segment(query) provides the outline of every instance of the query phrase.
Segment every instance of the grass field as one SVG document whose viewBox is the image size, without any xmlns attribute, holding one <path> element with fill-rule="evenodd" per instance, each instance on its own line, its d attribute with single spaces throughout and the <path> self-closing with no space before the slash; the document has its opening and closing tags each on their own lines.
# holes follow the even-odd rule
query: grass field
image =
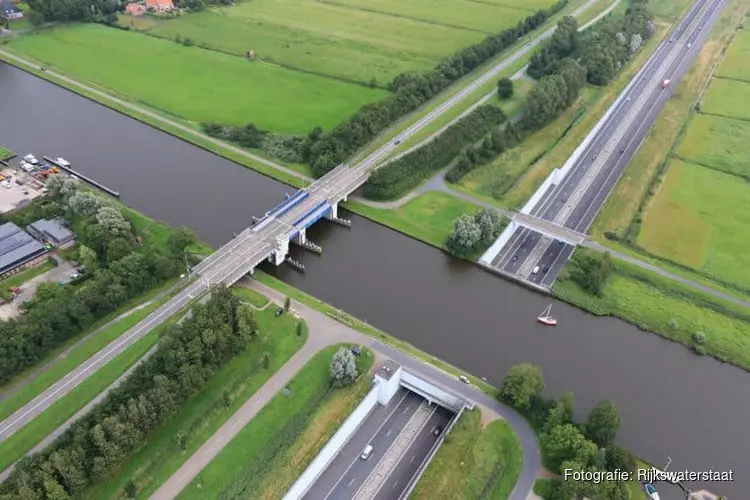
<svg viewBox="0 0 750 500">
<path fill-rule="evenodd" d="M 727 52 L 725 58 L 718 70 L 717 74 L 722 77 L 736 79 L 750 82 L 750 64 L 747 63 L 750 61 L 750 29 L 740 29 Z"/>
<path fill-rule="evenodd" d="M 465 411 L 440 448 L 417 485 L 411 497 L 417 500 L 431 500 L 435 498 L 435 492 L 440 492 L 440 498 L 448 498 L 454 500 L 486 499 L 504 500 L 508 498 L 520 472 L 523 461 L 523 453 L 519 441 L 509 424 L 503 420 L 495 420 L 483 428 L 480 409 Z"/>
<path fill-rule="evenodd" d="M 328 369 L 332 355 L 341 346 L 331 346 L 319 352 L 298 373 L 287 386 L 289 394 L 279 393 L 258 413 L 187 487 L 178 495 L 178 499 L 258 498 L 259 489 L 267 486 L 285 457 L 294 452 L 293 447 L 304 434 L 315 416 L 329 400 L 337 398 L 340 393 L 356 389 L 356 385 L 344 390 L 330 389 Z"/>
<path fill-rule="evenodd" d="M 685 135 L 676 150 L 676 155 L 683 159 L 725 172 L 750 179 L 750 149 L 747 145 L 750 141 L 750 122 L 746 121 L 701 114 L 695 114 L 688 126 Z"/>
<path fill-rule="evenodd" d="M 536 0 L 529 6 L 515 0 L 498 4 L 465 0 L 451 0 L 440 2 L 417 0 L 405 3 L 394 0 L 342 0 L 319 2 L 312 0 L 255 0 L 228 7 L 218 8 L 169 20 L 132 21 L 132 28 L 157 36 L 173 39 L 178 35 L 191 38 L 199 45 L 242 56 L 252 49 L 260 60 L 302 70 L 368 84 L 374 80 L 378 86 L 384 86 L 397 75 L 406 71 L 421 71 L 430 69 L 440 59 L 483 38 L 486 33 L 493 33 L 515 24 L 536 10 L 553 4 L 552 0 Z M 120 24 L 130 27 L 132 19 L 121 15 Z"/>
<path fill-rule="evenodd" d="M 377 221 L 391 228 L 421 240 L 439 248 L 444 248 L 445 240 L 452 230 L 454 219 L 465 213 L 471 214 L 478 211 L 480 207 L 442 192 L 428 192 L 418 196 L 399 208 L 391 209 L 381 209 L 355 202 L 347 202 L 346 206 L 355 208 L 358 213 Z"/>
<path fill-rule="evenodd" d="M 750 329 L 750 316 L 745 308 L 722 302 L 713 297 L 657 275 L 620 261 L 615 261 L 616 272 L 611 275 L 601 296 L 597 297 L 587 293 L 563 275 L 558 279 L 553 288 L 554 295 L 598 315 L 609 315 L 621 318 L 642 328 L 691 347 L 693 333 L 702 332 L 706 336 L 705 350 L 709 354 L 750 371 L 750 338 L 747 334 Z"/>
<path fill-rule="evenodd" d="M 750 259 L 747 228 L 750 224 L 750 184 L 736 177 L 697 165 L 674 160 L 670 164 L 667 176 L 646 212 L 637 242 L 650 252 L 704 272 L 720 280 L 744 287 L 750 282 Z"/>
<path fill-rule="evenodd" d="M 117 499 L 126 497 L 123 491 L 125 483 L 132 479 L 138 487 L 138 498 L 147 498 L 165 481 L 257 391 L 305 342 L 307 334 L 304 328 L 302 337 L 296 337 L 297 321 L 290 315 L 274 316 L 272 308 L 268 308 L 256 314 L 261 335 L 212 377 L 207 386 L 187 402 L 173 419 L 152 434 L 144 447 L 121 467 L 115 475 L 89 492 L 86 498 Z M 186 434 L 185 444 L 182 448 L 175 438 L 178 432 Z M 269 353 L 269 366 L 264 369 L 260 363 L 264 353 Z"/>
<path fill-rule="evenodd" d="M 746 120 L 750 120 L 750 83 L 746 82 L 721 78 L 714 78 L 710 85 L 706 94 L 701 102 L 701 112 L 722 116 Z"/>
<path fill-rule="evenodd" d="M 242 286 L 238 286 L 233 288 L 234 295 L 238 297 L 242 301 L 248 303 L 259 309 L 265 307 L 269 303 L 269 299 L 263 295 L 253 290 Z"/>
<path fill-rule="evenodd" d="M 50 29 L 13 40 L 9 47 L 76 77 L 91 81 L 129 98 L 191 121 L 240 125 L 253 122 L 262 128 L 288 133 L 306 133 L 316 126 L 331 128 L 352 114 L 363 104 L 380 99 L 386 95 L 385 91 L 363 87 L 314 75 L 297 72 L 269 64 L 255 64 L 240 58 L 195 47 L 185 47 L 174 42 L 91 24 Z"/>
</svg>

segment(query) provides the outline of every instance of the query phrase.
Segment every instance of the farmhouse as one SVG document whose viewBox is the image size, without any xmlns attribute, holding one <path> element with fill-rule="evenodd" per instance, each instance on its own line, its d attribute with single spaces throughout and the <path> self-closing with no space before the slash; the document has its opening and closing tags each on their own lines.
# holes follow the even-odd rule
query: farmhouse
<svg viewBox="0 0 750 500">
<path fill-rule="evenodd" d="M 21 19 L 25 16 L 22 10 L 21 10 L 9 0 L 0 0 L 0 17 L 9 20 L 16 20 Z"/>
<path fill-rule="evenodd" d="M 132 16 L 140 16 L 145 14 L 146 10 L 145 5 L 138 3 L 130 3 L 126 6 L 125 11 L 126 13 Z"/>
<path fill-rule="evenodd" d="M 174 6 L 172 0 L 145 0 L 146 9 L 150 11 L 157 12 L 165 12 L 173 10 Z"/>
<path fill-rule="evenodd" d="M 63 249 L 72 246 L 75 242 L 75 235 L 57 220 L 52 220 L 42 219 L 30 224 L 27 228 L 28 232 L 38 240 L 42 242 L 54 245 L 55 247 Z"/>
<path fill-rule="evenodd" d="M 26 268 L 42 263 L 46 258 L 46 250 L 44 246 L 18 227 L 13 222 L 8 222 L 0 226 L 0 279 L 4 278 Z"/>
</svg>

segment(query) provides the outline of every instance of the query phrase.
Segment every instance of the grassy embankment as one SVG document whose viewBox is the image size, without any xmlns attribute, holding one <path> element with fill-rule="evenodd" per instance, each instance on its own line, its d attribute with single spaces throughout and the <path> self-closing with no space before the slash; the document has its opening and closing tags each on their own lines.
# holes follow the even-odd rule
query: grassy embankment
<svg viewBox="0 0 750 500">
<path fill-rule="evenodd" d="M 247 348 L 213 376 L 206 388 L 190 399 L 170 422 L 149 436 L 147 443 L 108 480 L 88 492 L 86 497 L 108 499 L 127 498 L 124 492 L 124 485 L 131 480 L 137 485 L 138 498 L 147 498 L 165 481 L 250 398 L 260 389 L 277 370 L 281 368 L 304 343 L 307 337 L 307 330 L 303 323 L 301 336 L 297 336 L 297 324 L 301 321 L 290 315 L 274 316 L 274 308 L 268 307 L 255 313 L 260 334 Z M 251 290 L 237 288 L 234 293 L 242 300 L 252 304 L 269 303 L 267 298 Z M 184 442 L 179 442 L 177 436 L 184 436 Z"/>
<path fill-rule="evenodd" d="M 750 131 L 745 121 L 735 118 L 743 109 L 739 106 L 728 116 L 716 116 L 708 114 L 726 110 L 716 83 L 728 78 L 742 78 L 745 71 L 743 55 L 750 40 L 747 30 L 740 30 L 726 53 L 726 59 L 721 62 L 727 46 L 736 32 L 737 21 L 746 10 L 741 1 L 735 0 L 728 3 L 694 65 L 677 87 L 675 95 L 670 99 L 592 226 L 592 235 L 610 247 L 648 261 L 675 273 L 743 299 L 748 300 L 747 285 L 734 279 L 738 269 L 728 269 L 725 245 L 741 244 L 732 233 L 742 234 L 740 228 L 710 214 L 694 211 L 695 206 L 709 206 L 718 186 L 732 184 L 730 194 L 733 199 L 746 196 L 742 188 L 750 171 L 744 170 L 743 160 L 746 156 L 744 145 Z M 689 207 L 678 199 L 686 193 L 675 180 L 684 174 L 692 178 L 699 176 L 707 183 Z M 665 220 L 667 207 L 678 219 Z M 658 227 L 668 230 L 660 238 L 656 231 Z M 695 107 L 707 87 L 708 91 L 704 99 Z M 712 79 L 714 70 L 721 61 L 716 77 Z M 726 174 L 736 175 L 734 184 Z M 688 228 L 686 219 L 691 219 L 693 225 Z M 726 206 L 729 199 L 717 201 Z M 723 264 L 712 261 L 715 255 Z M 670 165 L 677 165 L 677 170 L 671 171 Z M 744 252 L 740 252 L 736 257 L 741 259 Z M 682 194 L 673 192 L 678 187 Z"/>
<path fill-rule="evenodd" d="M 4 147 L 0 146 L 0 161 L 3 161 L 13 157 L 15 155 L 14 154 L 11 150 Z"/>
<path fill-rule="evenodd" d="M 276 498 L 284 493 L 311 461 L 335 430 L 336 424 L 344 419 L 370 389 L 370 378 L 363 377 L 353 385 L 342 389 L 331 389 L 329 379 L 329 366 L 332 355 L 342 346 L 331 346 L 319 352 L 297 374 L 287 386 L 288 393 L 279 393 L 261 410 L 181 493 L 178 498 L 200 499 L 231 498 Z M 373 354 L 368 350 L 357 359 L 360 374 L 369 371 L 373 361 Z"/>
<path fill-rule="evenodd" d="M 465 411 L 445 440 L 412 493 L 412 498 L 419 500 L 429 500 L 435 498 L 435 492 L 441 492 L 441 498 L 462 499 L 482 498 L 487 499 L 507 499 L 515 484 L 523 464 L 523 455 L 519 441 L 509 424 L 504 420 L 494 420 L 485 427 L 482 422 L 480 409 Z"/>
</svg>

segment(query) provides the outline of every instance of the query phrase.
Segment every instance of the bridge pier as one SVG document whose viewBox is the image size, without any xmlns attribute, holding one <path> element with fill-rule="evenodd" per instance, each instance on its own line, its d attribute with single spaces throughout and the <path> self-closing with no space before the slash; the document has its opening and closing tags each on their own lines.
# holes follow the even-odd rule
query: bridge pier
<svg viewBox="0 0 750 500">
<path fill-rule="evenodd" d="M 351 227 L 351 221 L 346 219 L 340 218 L 338 217 L 338 213 L 337 209 L 339 204 L 333 204 L 330 210 L 326 213 L 325 217 L 329 220 L 336 223 L 346 227 Z M 346 201 L 346 197 L 344 197 L 342 201 Z"/>
<path fill-rule="evenodd" d="M 293 242 L 299 246 L 310 251 L 319 255 L 322 254 L 322 248 L 306 238 L 306 229 L 301 229 L 298 234 L 294 237 Z"/>
<path fill-rule="evenodd" d="M 270 262 L 277 266 L 281 265 L 285 261 L 288 254 L 289 246 L 289 241 L 285 238 L 277 238 L 274 250 L 272 252 L 269 256 L 269 262 Z"/>
</svg>

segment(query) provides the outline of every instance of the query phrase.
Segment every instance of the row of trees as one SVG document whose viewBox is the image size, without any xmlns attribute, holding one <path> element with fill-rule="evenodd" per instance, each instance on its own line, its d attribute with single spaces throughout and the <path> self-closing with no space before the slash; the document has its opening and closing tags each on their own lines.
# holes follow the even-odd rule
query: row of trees
<svg viewBox="0 0 750 500">
<path fill-rule="evenodd" d="M 567 5 L 568 0 L 560 0 L 547 9 L 540 10 L 521 21 L 515 27 L 487 37 L 482 42 L 463 49 L 441 62 L 429 73 L 416 73 L 410 72 L 399 75 L 388 85 L 391 95 L 381 101 L 365 105 L 351 118 L 328 133 L 321 133 L 318 128 L 306 136 L 300 136 L 286 143 L 276 138 L 267 145 L 274 145 L 273 154 L 281 153 L 285 157 L 309 163 L 315 176 L 320 177 L 341 163 L 356 150 L 367 143 L 393 123 L 433 97 L 448 86 L 502 51 L 541 25 Z M 204 124 L 204 130 L 211 135 L 233 141 L 248 147 L 263 147 L 263 139 L 258 140 L 252 132 L 258 128 L 251 124 L 244 127 L 226 127 L 216 124 Z"/>
<path fill-rule="evenodd" d="M 214 372 L 247 346 L 257 333 L 253 314 L 248 306 L 241 305 L 236 297 L 227 288 L 215 288 L 207 304 L 194 306 L 192 314 L 179 324 L 172 323 L 162 338 L 156 352 L 139 366 L 120 386 L 110 392 L 104 400 L 42 452 L 23 459 L 19 462 L 10 478 L 0 485 L 0 497 L 19 499 L 55 499 L 82 498 L 87 487 L 104 479 L 144 444 L 148 434 L 173 417 L 188 398 L 204 387 Z"/>
<path fill-rule="evenodd" d="M 451 126 L 436 138 L 425 145 L 386 165 L 375 171 L 365 186 L 364 194 L 367 198 L 379 200 L 395 199 L 409 192 L 437 171 L 448 165 L 465 146 L 480 139 L 506 119 L 503 111 L 494 106 L 480 106 Z"/>
<path fill-rule="evenodd" d="M 453 221 L 453 228 L 446 241 L 446 246 L 450 252 L 459 257 L 467 257 L 473 255 L 481 248 L 489 246 L 500 234 L 506 226 L 506 222 L 501 214 L 496 210 L 485 208 L 474 215 L 464 214 Z"/>
<path fill-rule="evenodd" d="M 48 352 L 77 334 L 127 301 L 180 272 L 185 248 L 195 237 L 192 231 L 184 229 L 171 232 L 168 249 L 147 246 L 138 247 L 133 227 L 122 215 L 116 205 L 108 199 L 79 189 L 78 183 L 60 176 L 52 179 L 48 184 L 51 199 L 35 203 L 9 217 L 22 226 L 40 217 L 64 216 L 75 229 L 79 240 L 78 259 L 85 267 L 87 273 L 73 284 L 43 283 L 39 285 L 33 299 L 25 304 L 26 314 L 9 321 L 0 322 L 0 384 L 37 362 Z"/>
<path fill-rule="evenodd" d="M 623 16 L 612 16 L 583 32 L 579 32 L 576 20 L 567 16 L 559 25 L 555 33 L 531 59 L 527 73 L 537 79 L 554 74 L 559 74 L 560 66 L 565 59 L 574 59 L 585 69 L 587 81 L 594 85 L 606 85 L 626 63 L 641 47 L 654 31 L 654 26 L 651 15 L 647 8 L 647 0 L 629 0 L 628 8 Z"/>
<path fill-rule="evenodd" d="M 530 418 L 535 427 L 541 430 L 540 443 L 544 451 L 545 465 L 552 470 L 563 474 L 566 469 L 578 471 L 614 471 L 618 469 L 633 473 L 636 468 L 636 461 L 629 452 L 613 443 L 622 421 L 619 411 L 613 403 L 606 401 L 598 403 L 589 413 L 587 420 L 584 424 L 577 424 L 574 420 L 575 402 L 573 392 L 564 393 L 558 401 L 543 397 L 545 385 L 541 367 L 525 363 L 512 367 L 503 381 L 499 394 L 500 400 L 516 408 Z M 626 483 L 621 481 L 604 481 L 600 482 L 568 480 L 555 482 L 550 500 L 570 500 L 583 497 L 595 500 L 627 500 L 631 497 Z"/>
</svg>

